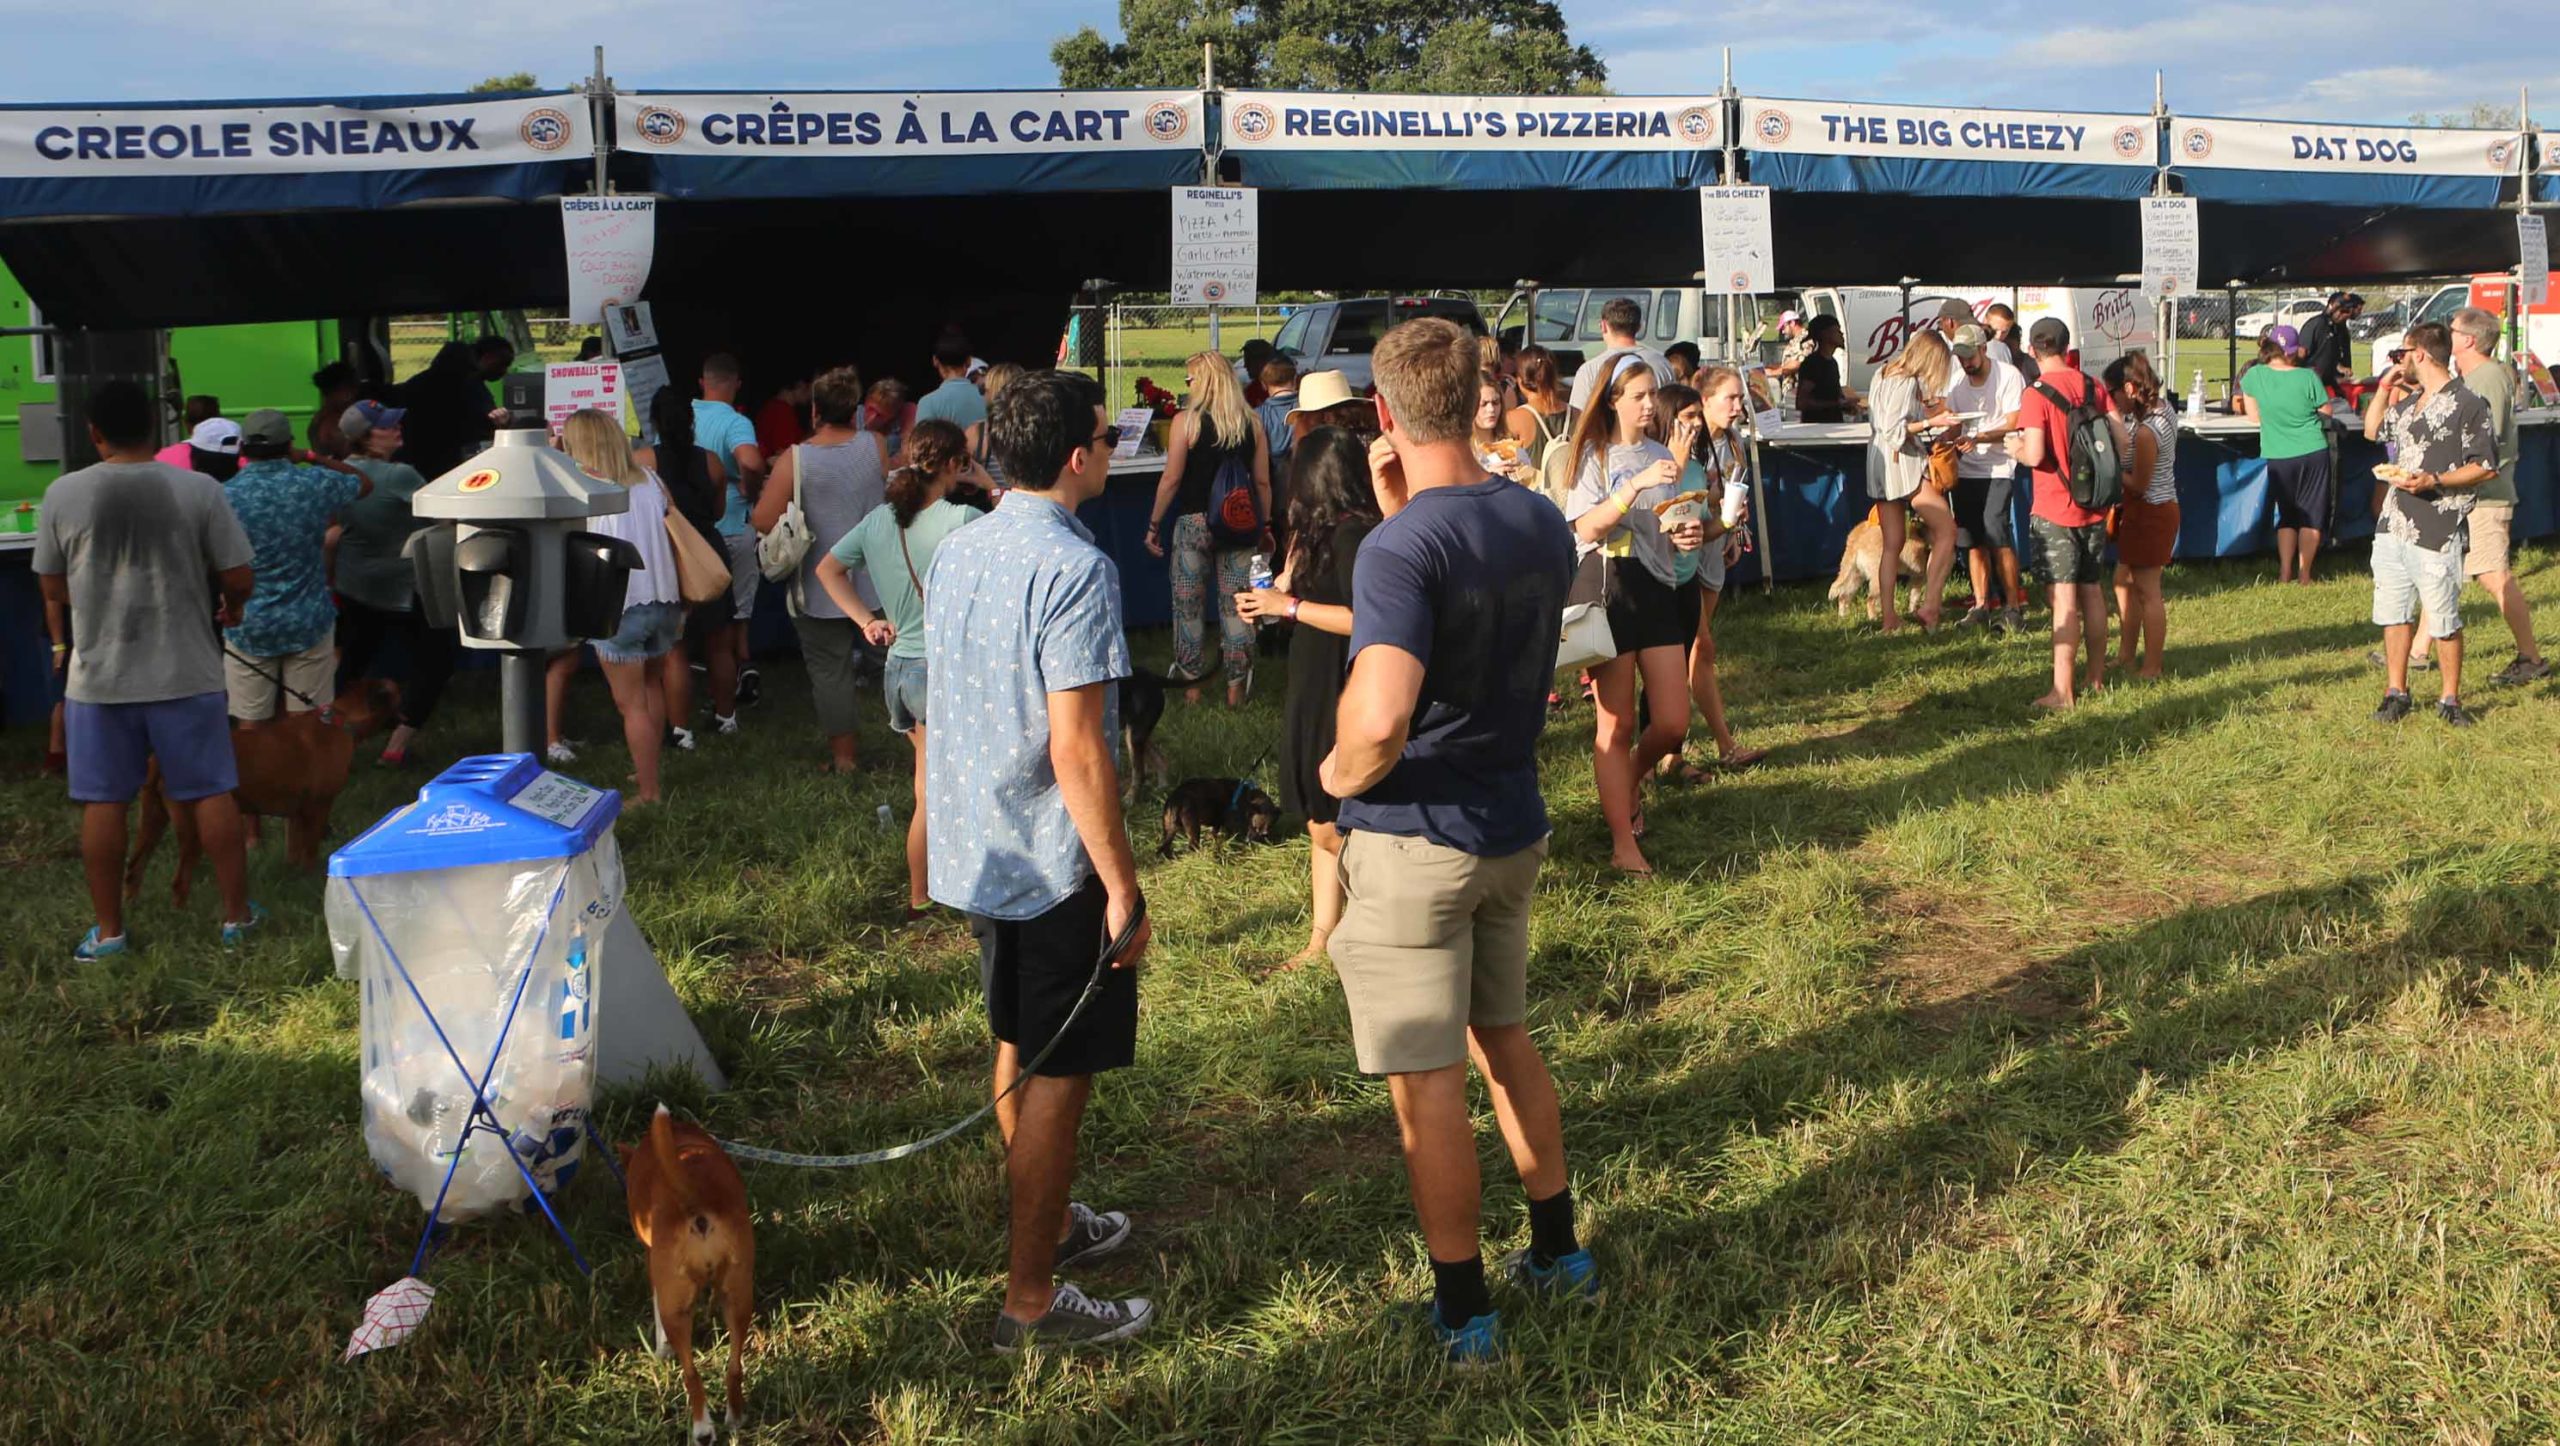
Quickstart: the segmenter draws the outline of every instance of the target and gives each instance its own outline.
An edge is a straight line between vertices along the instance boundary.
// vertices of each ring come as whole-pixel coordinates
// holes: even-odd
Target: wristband
[[[1301,605],[1301,599],[1291,597],[1286,613],[1286,618],[1294,622],[1298,618]]]

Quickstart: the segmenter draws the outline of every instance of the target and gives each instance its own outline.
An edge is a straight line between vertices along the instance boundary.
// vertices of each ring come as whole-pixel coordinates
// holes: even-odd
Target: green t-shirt
[[[897,635],[889,650],[893,658],[920,659],[926,656],[924,604],[916,579],[930,580],[933,555],[941,540],[982,514],[945,499],[923,508],[903,534],[904,548],[893,508],[885,503],[876,507],[837,542],[830,554],[847,569],[867,572],[881,602],[880,612],[895,626]]]
[[[2261,456],[2269,460],[2293,458],[2325,450],[2328,438],[2320,414],[2328,399],[2327,389],[2313,372],[2301,367],[2287,368],[2264,365],[2252,367],[2242,379],[2242,390],[2256,405],[2260,422]]]
[[[2462,384],[2488,404],[2497,438],[2498,476],[2475,490],[2476,503],[2514,505],[2518,498],[2513,478],[2519,443],[2515,407],[2516,381],[2514,371],[2505,363],[2491,359],[2460,378]]]
[[[342,533],[336,557],[334,583],[339,594],[380,610],[403,612],[411,609],[414,586],[413,565],[400,553],[409,536],[422,526],[412,512],[412,499],[426,481],[411,465],[366,456],[352,459],[350,463],[373,483],[370,493],[347,506],[340,515]]]

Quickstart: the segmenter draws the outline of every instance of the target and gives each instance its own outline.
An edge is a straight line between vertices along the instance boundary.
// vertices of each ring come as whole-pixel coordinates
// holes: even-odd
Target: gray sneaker
[[[1994,609],[1976,606],[1969,609],[1955,626],[1960,630],[1986,627],[1993,621]]]
[[[1152,1323],[1156,1311],[1151,1301],[1135,1297],[1114,1301],[1092,1299],[1073,1283],[1058,1283],[1049,1307],[1037,1321],[1025,1323],[1000,1313],[993,1335],[994,1350],[1009,1355],[1033,1345],[1069,1348],[1120,1341],[1142,1332]]]
[[[2551,671],[2549,663],[2541,659],[2528,659],[2520,655],[2493,677],[2492,683],[2503,686],[2514,686],[2536,681],[2549,675]]]
[[[2015,636],[2023,636],[2026,630],[2026,624],[2023,607],[2012,605],[2001,610],[1998,621],[1995,625],[1995,632]]]
[[[1055,1267],[1060,1272],[1110,1255],[1126,1243],[1132,1231],[1132,1222],[1125,1212],[1097,1212],[1080,1202],[1070,1202],[1070,1231],[1057,1247]]]

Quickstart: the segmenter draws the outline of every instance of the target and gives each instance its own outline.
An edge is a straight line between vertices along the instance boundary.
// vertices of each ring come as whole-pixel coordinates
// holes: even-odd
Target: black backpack
[[[2046,439],[2054,461],[2060,463],[2067,489],[2076,505],[2095,512],[2118,505],[2123,500],[2124,461],[2101,400],[2103,394],[2095,381],[2083,374],[2084,401],[2075,407],[2047,382],[2038,379],[2032,387],[2065,415],[2064,437]]]

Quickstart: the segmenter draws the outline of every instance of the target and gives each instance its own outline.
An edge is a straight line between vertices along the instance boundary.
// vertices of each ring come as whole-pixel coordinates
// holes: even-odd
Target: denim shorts
[[[752,619],[762,578],[757,552],[758,538],[752,531],[740,534],[722,534],[721,539],[731,572],[732,620],[743,622]]]
[[[672,649],[679,635],[683,618],[682,604],[677,602],[654,602],[627,607],[622,614],[617,632],[610,638],[594,640],[594,648],[600,660],[615,663],[639,663],[663,656]]]
[[[2461,633],[2460,599],[2464,581],[2464,540],[2458,535],[2442,550],[2430,551],[2383,530],[2373,540],[2370,561],[2374,582],[2373,623],[2385,627],[2413,624],[2423,612],[2428,636],[2439,639],[2454,637]]]
[[[237,787],[237,767],[229,730],[227,693],[216,691],[179,699],[131,704],[95,704],[67,699],[64,714],[69,792],[73,801],[83,803],[130,803],[141,790],[151,758],[159,758],[166,797],[178,803],[230,792]]]
[[[884,692],[890,725],[894,732],[905,734],[926,723],[927,659],[902,657],[892,654],[885,661]]]

